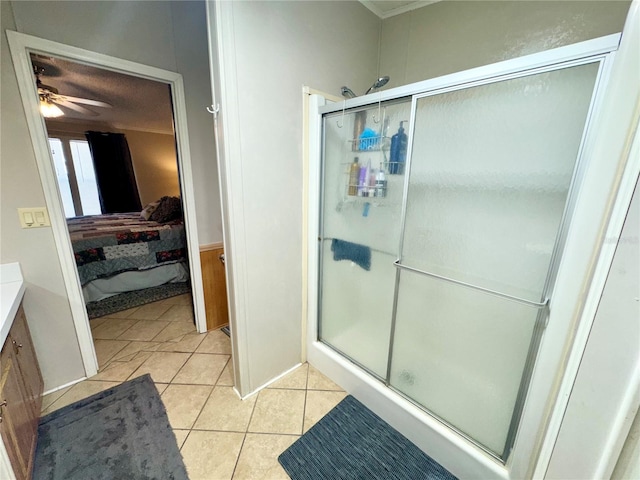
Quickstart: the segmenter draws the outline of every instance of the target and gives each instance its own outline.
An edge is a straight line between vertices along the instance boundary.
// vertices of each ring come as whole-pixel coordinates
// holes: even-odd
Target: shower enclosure
[[[586,163],[589,126],[604,81],[615,39],[592,41],[502,63],[318,108],[318,188],[311,190],[311,213],[319,220],[312,226],[310,314],[313,318],[309,356],[318,358],[327,347],[348,365],[355,365],[386,399],[372,400],[374,404],[401,397],[455,437],[498,463],[506,463],[515,442],[544,331],[554,306],[553,291]],[[406,136],[406,153],[394,151],[403,131]]]

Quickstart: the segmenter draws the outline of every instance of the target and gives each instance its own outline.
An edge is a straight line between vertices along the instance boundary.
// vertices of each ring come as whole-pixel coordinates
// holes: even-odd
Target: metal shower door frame
[[[411,120],[407,133],[409,137],[403,200],[401,236],[403,236],[406,218],[406,208],[413,144],[416,103],[418,98],[510,79],[589,63],[600,62],[573,176],[565,204],[565,208],[554,248],[543,296],[539,304],[543,320],[537,320],[532,340],[514,415],[520,420],[512,421],[503,458],[497,456],[427,410],[422,406],[418,406],[425,415],[416,431],[426,428],[431,439],[439,435],[444,443],[438,445],[448,451],[448,458],[457,458],[466,465],[473,461],[502,478],[508,478],[510,469],[521,471],[527,468],[523,463],[535,448],[528,436],[531,432],[539,430],[545,414],[541,411],[540,400],[542,393],[536,390],[534,405],[524,409],[539,346],[548,318],[547,298],[553,290],[569,228],[569,218],[576,204],[577,188],[586,169],[582,159],[589,156],[590,129],[594,113],[598,113],[602,106],[602,94],[610,73],[612,63],[621,35],[614,34],[584,42],[420,82],[333,104],[319,105],[317,109],[318,127],[321,131],[325,115],[341,111],[352,111],[390,100],[412,97]],[[312,173],[317,179],[318,191],[310,210],[310,215],[319,215],[317,223],[309,228],[310,281],[321,279],[322,259],[321,243],[323,226],[323,204],[319,202],[325,189],[324,179],[320,172],[324,163],[324,152],[321,144],[317,154],[318,170]],[[350,358],[340,352],[335,357],[335,349],[323,343],[319,340],[321,284],[316,284],[310,291],[314,298],[309,301],[309,334],[308,339],[310,358],[329,370],[337,368],[328,366],[339,356]],[[360,374],[353,377],[352,368],[348,368],[344,376],[357,385],[364,381],[372,393],[380,390],[374,384],[387,385],[391,394],[414,405],[418,404],[388,385],[389,375],[384,379],[352,360],[350,361],[369,374],[369,378]],[[396,290],[394,300],[390,344],[392,349],[400,267],[396,271]],[[456,453],[449,447],[444,447],[448,441],[450,446],[458,444],[461,449]],[[446,425],[449,431],[435,426],[439,423]],[[524,430],[522,440],[518,440],[519,430]],[[540,386],[540,380],[536,374],[535,385]],[[392,361],[393,353],[390,348],[388,360]],[[464,452],[472,458],[458,457]],[[400,251],[396,264],[402,260]],[[559,342],[553,338],[554,349]],[[403,237],[398,244],[401,250]]]
[[[398,250],[398,257],[394,264],[396,271],[394,298],[387,368],[385,384],[397,393],[418,406],[447,426],[457,432],[486,453],[502,463],[506,463],[514,443],[540,345],[551,307],[551,295],[566,242],[572,212],[576,203],[579,187],[585,168],[583,157],[584,148],[600,85],[603,80],[604,65],[607,54],[601,54],[507,74],[489,77],[472,82],[453,85],[418,94],[412,96],[411,119],[407,133],[409,137]],[[597,63],[598,67],[586,117],[561,220],[559,224],[541,297],[539,302],[521,298],[428,272],[402,264],[404,239],[406,228],[407,206],[411,175],[417,104],[420,99],[492,84],[519,78],[523,78],[593,63]],[[391,385],[391,368],[392,368],[397,307],[402,269],[501,298],[533,307],[539,309],[537,315],[506,441],[501,456],[496,454],[413,399]]]

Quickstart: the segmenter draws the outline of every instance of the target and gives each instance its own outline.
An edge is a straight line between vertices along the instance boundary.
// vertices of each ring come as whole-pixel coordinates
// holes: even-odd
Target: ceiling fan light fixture
[[[46,118],[54,118],[59,117],[64,115],[64,113],[58,106],[44,98],[40,98],[40,111],[42,115]]]

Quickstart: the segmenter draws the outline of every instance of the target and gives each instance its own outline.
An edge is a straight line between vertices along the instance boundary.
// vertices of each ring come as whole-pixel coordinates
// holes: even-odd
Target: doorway
[[[62,269],[86,376],[90,377],[99,371],[82,289],[82,281],[76,268],[75,253],[69,237],[64,207],[60,197],[54,164],[51,157],[46,125],[40,111],[40,98],[33,76],[32,54],[68,61],[91,68],[97,68],[138,79],[163,83],[170,93],[170,108],[173,113],[171,121],[175,132],[175,150],[177,157],[177,169],[180,173],[178,185],[184,213],[184,234],[186,241],[185,249],[191,253],[188,270],[191,280],[195,322],[197,331],[201,333],[206,332],[206,321],[201,268],[199,255],[192,175],[186,121],[185,101],[181,74],[175,73],[109,56],[14,32],[7,32],[11,51],[29,127],[33,142],[59,258]],[[89,106],[96,109],[105,107]]]

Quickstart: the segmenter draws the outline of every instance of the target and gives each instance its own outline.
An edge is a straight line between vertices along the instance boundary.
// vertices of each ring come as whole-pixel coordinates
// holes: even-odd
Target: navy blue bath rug
[[[338,405],[284,452],[279,457],[280,463],[293,480],[428,480],[457,480],[454,476],[352,396],[348,396]]]
[[[164,407],[157,390],[149,374],[119,385],[72,404],[41,418],[38,429],[38,439],[32,479],[37,480],[103,480],[122,479],[133,480],[152,479],[187,480],[188,476]]]

